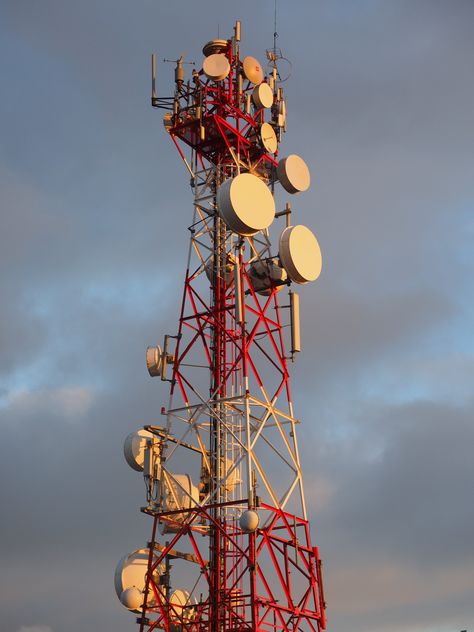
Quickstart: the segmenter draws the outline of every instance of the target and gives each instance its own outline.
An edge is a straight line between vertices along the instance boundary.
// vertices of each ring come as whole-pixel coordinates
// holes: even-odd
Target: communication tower
[[[146,485],[146,504],[140,510],[150,516],[152,524],[150,541],[118,562],[114,584],[121,603],[135,615],[141,632],[155,630],[205,632],[296,630],[320,631],[326,626],[321,564],[318,548],[311,543],[296,434],[299,421],[293,409],[288,364],[300,350],[299,297],[292,288],[316,280],[322,268],[319,244],[309,228],[294,223],[290,203],[277,211],[274,192],[277,186],[292,195],[308,190],[311,176],[304,160],[294,153],[281,158],[277,148],[286,129],[286,105],[278,69],[279,51],[268,51],[268,73],[256,58],[240,54],[241,26],[237,21],[231,39],[215,39],[204,45],[202,69],[193,68],[191,80],[185,80],[183,55],[176,62],[174,96],[161,98],[156,91],[156,58],[152,56],[152,107],[165,110],[164,125],[188,172],[195,199],[187,263],[177,331],[164,336],[163,346],[150,346],[145,354],[149,374],[169,384],[169,402],[161,409],[162,424],[151,423],[125,438],[124,453],[129,466],[143,473]]]

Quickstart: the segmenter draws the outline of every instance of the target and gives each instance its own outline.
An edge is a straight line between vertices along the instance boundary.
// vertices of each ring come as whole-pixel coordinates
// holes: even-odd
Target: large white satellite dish
[[[229,62],[227,58],[224,54],[212,54],[205,58],[203,65],[203,70],[208,78],[214,81],[220,81],[224,79],[229,74],[230,70],[230,66]]]
[[[277,176],[280,182],[286,191],[292,194],[305,191],[309,188],[311,179],[308,167],[304,160],[296,154],[290,154],[289,156],[280,160],[277,166]]]
[[[277,151],[278,145],[277,137],[275,132],[271,124],[264,122],[260,128],[259,134],[261,142],[263,146],[267,152],[273,154]]]
[[[143,429],[139,429],[138,431],[130,433],[125,439],[123,449],[125,459],[131,468],[137,471],[143,471],[144,467],[144,458],[147,439],[148,440],[153,438],[152,433]]]
[[[146,583],[146,575],[148,568],[149,552],[149,548],[142,548],[135,551],[123,557],[119,562],[115,570],[114,580],[114,584],[117,596],[124,606],[134,611],[138,611],[143,602],[143,595]],[[154,575],[154,580],[159,584],[159,576],[165,572],[164,564],[160,564],[155,570]],[[147,603],[151,606],[156,605],[156,600],[151,590],[148,595]],[[156,555],[153,553],[152,562],[157,561]],[[139,600],[137,590],[141,597]]]
[[[252,100],[256,108],[259,109],[270,108],[273,104],[273,92],[268,83],[261,83],[255,86],[252,93]]]
[[[271,192],[265,183],[254,174],[244,173],[227,180],[220,186],[217,192],[217,202],[219,211],[226,224],[233,232],[243,235],[254,235],[259,231],[269,227],[275,217],[275,203]]]
[[[322,259],[320,247],[316,238],[310,229],[303,225],[289,226],[283,231],[280,237],[279,248],[279,256],[281,261],[291,280],[296,283],[303,284],[316,280],[320,275],[322,267]]]
[[[246,56],[243,61],[243,71],[246,78],[252,83],[256,85],[260,84],[264,78],[264,72],[262,67],[259,61],[255,58],[251,56]]]

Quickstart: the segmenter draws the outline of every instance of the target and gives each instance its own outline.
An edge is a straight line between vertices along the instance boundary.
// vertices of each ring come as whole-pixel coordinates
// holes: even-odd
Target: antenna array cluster
[[[183,55],[176,61],[174,94],[168,98],[156,95],[156,57],[152,56],[152,107],[165,109],[163,123],[190,176],[195,202],[185,280],[177,331],[165,337],[163,346],[148,347],[146,357],[148,372],[169,385],[169,400],[162,408],[163,424],[150,423],[125,438],[124,456],[131,468],[144,474],[147,501],[141,510],[153,519],[151,540],[118,562],[115,577],[116,594],[127,609],[136,613],[141,630],[163,629],[169,631],[305,630],[318,631],[325,628],[325,610],[319,549],[311,544],[296,432],[299,421],[293,412],[288,364],[300,350],[299,297],[291,288],[316,280],[321,272],[321,253],[315,234],[304,225],[293,223],[290,203],[277,210],[275,199],[276,186],[292,196],[310,188],[310,172],[304,160],[296,154],[279,157],[279,147],[286,129],[287,108],[277,64],[284,57],[274,44],[267,74],[257,58],[240,54],[241,26],[237,21],[232,38],[211,40],[204,47],[201,69],[193,68],[191,80],[186,80]],[[280,304],[279,293],[289,287],[288,303]]]

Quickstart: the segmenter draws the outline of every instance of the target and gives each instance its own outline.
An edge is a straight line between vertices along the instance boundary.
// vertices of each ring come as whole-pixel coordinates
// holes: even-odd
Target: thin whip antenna
[[[277,28],[277,0],[275,0],[274,5],[274,23],[273,44],[273,52],[276,60],[276,42],[278,37]]]

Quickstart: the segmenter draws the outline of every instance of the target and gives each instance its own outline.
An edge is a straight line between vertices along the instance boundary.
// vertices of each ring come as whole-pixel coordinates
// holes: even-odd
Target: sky
[[[324,267],[321,279],[301,290],[303,352],[291,368],[305,484],[314,538],[324,556],[329,630],[337,632],[449,632],[474,628],[474,340],[474,105],[473,56],[474,3],[470,0],[278,0],[278,43],[293,67],[287,84],[288,128],[281,151],[302,155],[312,171],[312,189],[293,201],[299,222],[312,227],[323,249]],[[41,0],[2,0],[0,7],[0,198],[1,204],[0,441],[0,632],[125,632],[134,628],[133,619],[119,604],[112,585],[116,561],[149,538],[150,520],[138,512],[144,489],[122,458],[122,441],[129,432],[157,417],[167,391],[148,377],[144,365],[144,349],[175,328],[192,207],[189,177],[149,101],[150,54],[175,59],[182,51],[199,65],[202,45],[218,35],[230,37],[235,19],[242,20],[242,51],[261,59],[273,41],[273,0],[166,3],[155,0]],[[158,92],[164,96],[172,90],[173,66],[158,64]]]

